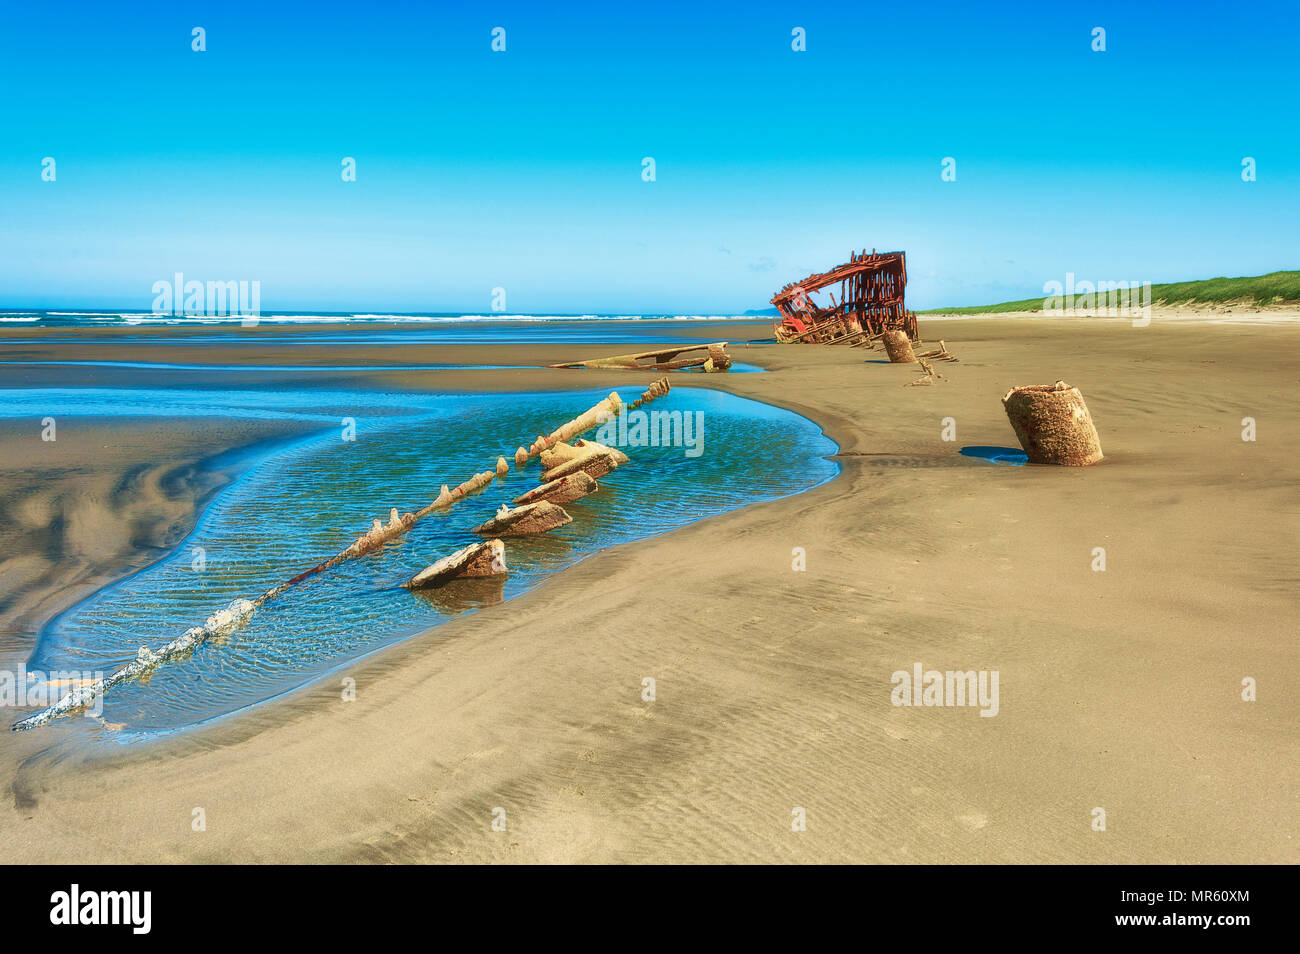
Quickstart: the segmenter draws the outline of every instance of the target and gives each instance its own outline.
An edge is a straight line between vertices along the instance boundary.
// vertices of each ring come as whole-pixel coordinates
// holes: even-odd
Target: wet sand
[[[934,387],[906,387],[916,368],[886,365],[878,350],[733,345],[733,356],[770,373],[673,378],[676,386],[711,386],[782,405],[816,420],[841,447],[842,476],[818,489],[601,553],[520,598],[443,626],[444,645],[416,637],[351,668],[357,700],[345,703],[336,677],[223,723],[148,746],[87,748],[59,729],[0,736],[0,768],[9,786],[0,806],[0,861],[439,861],[1296,862],[1297,793],[1297,442],[1300,327],[1157,321],[1141,330],[1125,322],[922,318],[921,332],[961,356]],[[201,463],[224,451],[287,435],[231,422],[61,427],[57,450],[40,442],[38,422],[7,421],[0,433],[5,652],[17,652],[50,614],[177,540],[224,478]],[[57,343],[4,347],[3,340],[34,335],[0,332],[5,358],[294,364],[545,363],[642,348],[638,345],[368,345]],[[1108,458],[1094,468],[1005,467],[959,455],[964,445],[1016,446],[998,398],[1009,386],[1063,379],[1083,389]],[[639,388],[651,374],[526,370],[221,374],[219,380],[429,390]],[[892,707],[891,673],[923,667],[1000,672],[1000,710]],[[194,373],[11,366],[0,368],[0,387],[89,383],[180,384]],[[730,331],[732,342],[771,333],[759,325]],[[1258,701],[1242,702],[1242,678],[1258,681]],[[1258,440],[1240,439],[1245,416],[1257,420]],[[792,571],[793,548],[806,550],[807,571]],[[1093,572],[1094,547],[1106,548],[1107,570]],[[793,809],[805,810],[807,831],[791,831]],[[1097,807],[1106,810],[1106,832],[1091,830]],[[644,678],[655,679],[655,701],[642,700]],[[504,809],[506,831],[493,831],[494,809]],[[941,439],[947,417],[954,418],[956,441]]]

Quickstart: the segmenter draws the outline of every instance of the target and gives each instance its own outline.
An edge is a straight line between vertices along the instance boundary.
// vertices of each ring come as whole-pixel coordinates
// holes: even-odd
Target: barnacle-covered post
[[[1014,431],[1030,462],[1076,466],[1088,466],[1101,460],[1103,455],[1095,425],[1080,391],[1061,380],[1050,386],[1028,386],[1012,388],[1004,395],[1002,402]]]

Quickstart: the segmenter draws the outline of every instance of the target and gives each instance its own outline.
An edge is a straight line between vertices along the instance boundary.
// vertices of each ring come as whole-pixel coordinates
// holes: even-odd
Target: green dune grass
[[[1222,277],[1204,280],[1153,285],[1151,289],[1151,304],[1177,305],[1203,303],[1240,303],[1250,305],[1268,305],[1300,303],[1300,271],[1278,271],[1259,276],[1232,278]],[[1013,312],[1037,312],[1043,309],[1043,297],[979,306],[952,307],[929,309],[917,314],[971,314]]]

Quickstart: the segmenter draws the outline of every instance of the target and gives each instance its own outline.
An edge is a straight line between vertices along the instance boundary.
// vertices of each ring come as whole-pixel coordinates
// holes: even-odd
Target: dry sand
[[[962,362],[938,366],[945,380],[930,388],[905,388],[917,366],[887,366],[882,352],[810,346],[733,347],[734,356],[772,372],[674,379],[781,404],[815,419],[842,448],[840,478],[801,496],[748,508],[590,558],[522,597],[447,624],[448,643],[416,637],[350,668],[358,699],[343,703],[337,676],[223,724],[153,745],[89,752],[55,730],[3,735],[0,759],[9,794],[0,804],[0,861],[432,861],[1297,862],[1297,569],[1300,328],[1156,322],[1151,325],[1019,319],[921,323],[926,339],[944,338]],[[191,523],[195,505],[220,481],[174,478],[221,450],[285,436],[216,422],[61,431],[56,464],[32,429],[10,423],[0,436],[4,609],[10,649],[103,577],[147,561]],[[287,363],[541,363],[630,350],[624,346],[157,346],[134,344],[5,347],[8,357]],[[998,399],[1009,386],[1063,380],[1080,387],[1095,418],[1107,460],[1089,469],[1001,467],[958,455],[963,445],[1015,445]],[[329,384],[438,389],[637,387],[651,375],[584,371],[400,372],[331,374]],[[893,708],[890,675],[919,661],[927,668],[1000,671],[1000,714],[982,719],[974,708]],[[0,387],[71,379],[71,369],[2,369]],[[127,381],[128,372],[81,369],[81,381]],[[1242,678],[1258,680],[1258,702],[1242,702]],[[807,572],[791,571],[793,547],[807,550]],[[1245,416],[1257,420],[1258,441],[1240,439]],[[1093,548],[1106,548],[1107,571],[1092,572]],[[732,341],[770,333],[763,326],[731,331]],[[792,809],[806,810],[807,831],[791,831]],[[642,678],[656,679],[656,701],[642,701]],[[1107,831],[1090,828],[1095,807],[1106,809]],[[955,419],[956,442],[940,439],[945,417]],[[193,809],[204,809],[207,831],[192,831]],[[507,831],[492,830],[493,809],[504,808]]]

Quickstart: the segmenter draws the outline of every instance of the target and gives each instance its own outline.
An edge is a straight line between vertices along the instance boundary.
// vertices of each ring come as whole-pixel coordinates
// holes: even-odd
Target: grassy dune
[[[1259,276],[1232,278],[1221,277],[1205,280],[1152,285],[1151,302],[1157,305],[1167,305],[1240,303],[1250,305],[1272,305],[1300,303],[1300,271],[1278,271]],[[1044,297],[1028,299],[980,306],[951,307],[930,309],[917,314],[969,314],[1042,311]]]

